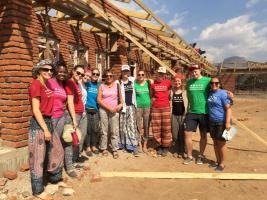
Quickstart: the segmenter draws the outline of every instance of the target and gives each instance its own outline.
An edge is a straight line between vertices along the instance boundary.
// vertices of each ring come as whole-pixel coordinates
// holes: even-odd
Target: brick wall
[[[224,89],[226,89],[230,91],[235,92],[236,80],[236,76],[232,74],[222,74],[221,77],[222,84]]]
[[[33,46],[31,39],[33,32],[31,25],[31,20],[32,8],[30,0],[8,0],[4,1],[0,1],[0,8],[1,12],[0,19],[0,92],[0,116],[2,124],[1,133],[1,137],[3,140],[3,144],[14,147],[19,147],[27,145],[28,129],[30,112],[30,108],[28,100],[28,85],[31,79],[31,71],[33,64],[33,54],[32,50]]]
[[[5,1],[0,1],[0,114],[1,126],[0,135],[4,145],[14,147],[22,147],[27,145],[29,120],[31,116],[31,110],[28,98],[28,88],[31,81],[31,71],[34,64],[38,62],[38,43],[37,39],[44,30],[44,21],[43,17],[35,14],[30,0],[7,0]],[[69,43],[75,44],[76,41],[73,27],[63,22],[51,22],[51,32],[60,42],[60,57],[68,66],[70,63],[70,54],[67,47]],[[106,49],[106,39],[85,31],[81,31],[81,36],[80,43],[84,46],[88,47],[88,53],[89,63],[93,68],[96,64],[95,49]],[[127,44],[121,36],[118,41],[118,51],[110,55],[110,65],[117,77],[120,75],[120,68],[122,64],[127,64]],[[131,59],[136,59],[133,55]]]

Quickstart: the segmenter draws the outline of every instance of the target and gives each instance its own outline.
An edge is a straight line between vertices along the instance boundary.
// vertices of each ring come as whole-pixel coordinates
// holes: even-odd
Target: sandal
[[[49,194],[45,192],[40,193],[42,194],[34,195],[34,196],[39,199],[44,200],[54,200],[54,198]]]
[[[118,159],[119,157],[118,152],[117,151],[113,151],[113,157],[114,159]]]
[[[108,151],[107,150],[103,150],[102,155],[106,157],[107,155],[108,157]]]

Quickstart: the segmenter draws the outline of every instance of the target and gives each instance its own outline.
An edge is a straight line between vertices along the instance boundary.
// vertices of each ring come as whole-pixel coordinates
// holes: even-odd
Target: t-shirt
[[[130,81],[129,80],[127,84],[124,83],[123,86],[124,84],[125,98],[125,104],[128,106],[133,105],[132,99],[133,91],[133,83]]]
[[[146,81],[144,85],[143,86],[136,82],[135,83],[134,85],[136,94],[137,108],[150,108],[151,104],[150,96],[149,91],[149,85],[147,81]]]
[[[102,91],[102,100],[104,104],[109,106],[114,109],[118,106],[118,86],[119,88],[118,84],[115,83],[111,86],[113,87],[108,87],[107,85],[103,84],[102,83],[99,89],[103,90]]]
[[[154,92],[152,107],[157,108],[159,108],[170,107],[169,100],[169,91],[171,87],[171,81],[169,80],[164,80],[160,82],[155,81],[152,85],[151,83],[151,88]]]
[[[172,101],[172,114],[178,116],[184,115],[185,109],[182,93],[178,94],[173,94]]]
[[[97,99],[99,83],[95,82],[88,82],[84,84],[86,85],[85,86],[87,93],[86,108],[92,108],[96,110],[97,112],[99,108],[97,103]]]
[[[217,122],[225,122],[226,116],[225,107],[226,105],[230,105],[230,100],[228,97],[227,92],[226,90],[218,89],[220,90],[210,92],[209,94],[208,101],[209,119],[210,121]]]
[[[78,113],[83,113],[84,111],[84,105],[82,99],[82,93],[79,87],[78,83],[77,83],[74,81],[70,79],[69,79],[66,84],[65,88],[67,95],[73,95],[74,97],[74,104],[75,112]]]
[[[66,105],[67,96],[64,87],[57,82],[56,79],[52,78],[54,79],[49,79],[47,82],[47,87],[53,91],[54,95],[53,116],[52,114],[53,119],[54,118],[61,118],[59,117],[63,116]]]
[[[79,87],[82,93],[82,101],[84,105],[86,104],[87,96],[87,92],[84,84],[83,83],[79,83]]]
[[[187,83],[187,87],[186,85],[188,99],[189,107],[189,113],[202,114],[207,114],[208,112],[207,101],[209,88],[209,84],[211,79],[210,77],[202,77],[199,79],[190,79]]]
[[[53,91],[52,91],[43,85],[42,85],[40,81],[36,79],[34,79],[31,84],[29,88],[29,91],[30,103],[32,103],[32,99],[38,97],[40,98],[40,110],[43,116],[46,116],[51,117],[53,113],[53,106],[54,100]]]

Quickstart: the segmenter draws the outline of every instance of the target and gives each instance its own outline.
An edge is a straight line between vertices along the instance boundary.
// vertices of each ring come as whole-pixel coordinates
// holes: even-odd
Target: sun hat
[[[165,74],[166,72],[166,68],[164,67],[159,67],[157,71],[157,72],[162,73],[164,73]]]
[[[129,65],[122,65],[121,70],[122,71],[130,71],[130,69]]]
[[[43,66],[48,65],[52,66],[53,68],[53,64],[52,60],[48,59],[43,59],[45,60],[42,60],[35,65],[34,66],[32,69],[32,76],[35,80],[36,79],[39,73],[39,71]]]

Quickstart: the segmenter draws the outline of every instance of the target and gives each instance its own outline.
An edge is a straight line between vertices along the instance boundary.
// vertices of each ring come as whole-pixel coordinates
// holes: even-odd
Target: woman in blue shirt
[[[214,148],[217,161],[218,162],[213,165],[209,165],[215,167],[215,171],[216,171],[220,172],[224,170],[225,166],[224,162],[225,162],[226,153],[227,149],[226,142],[222,135],[225,129],[229,130],[231,126],[230,124],[231,114],[231,103],[226,90],[221,89],[221,83],[219,79],[220,78],[215,77],[211,79],[210,84],[211,91],[210,91],[208,99],[209,120],[209,124],[210,134],[214,142]]]
[[[87,130],[87,134],[85,142],[86,150],[86,155],[89,156],[93,156],[93,153],[98,154],[99,152],[97,148],[99,141],[100,126],[99,123],[100,120],[99,115],[99,107],[97,103],[98,88],[100,84],[98,81],[100,74],[99,70],[96,68],[91,70],[93,71],[92,72],[91,81],[85,83],[85,87],[87,92],[87,98],[85,106],[86,108],[88,124]]]

